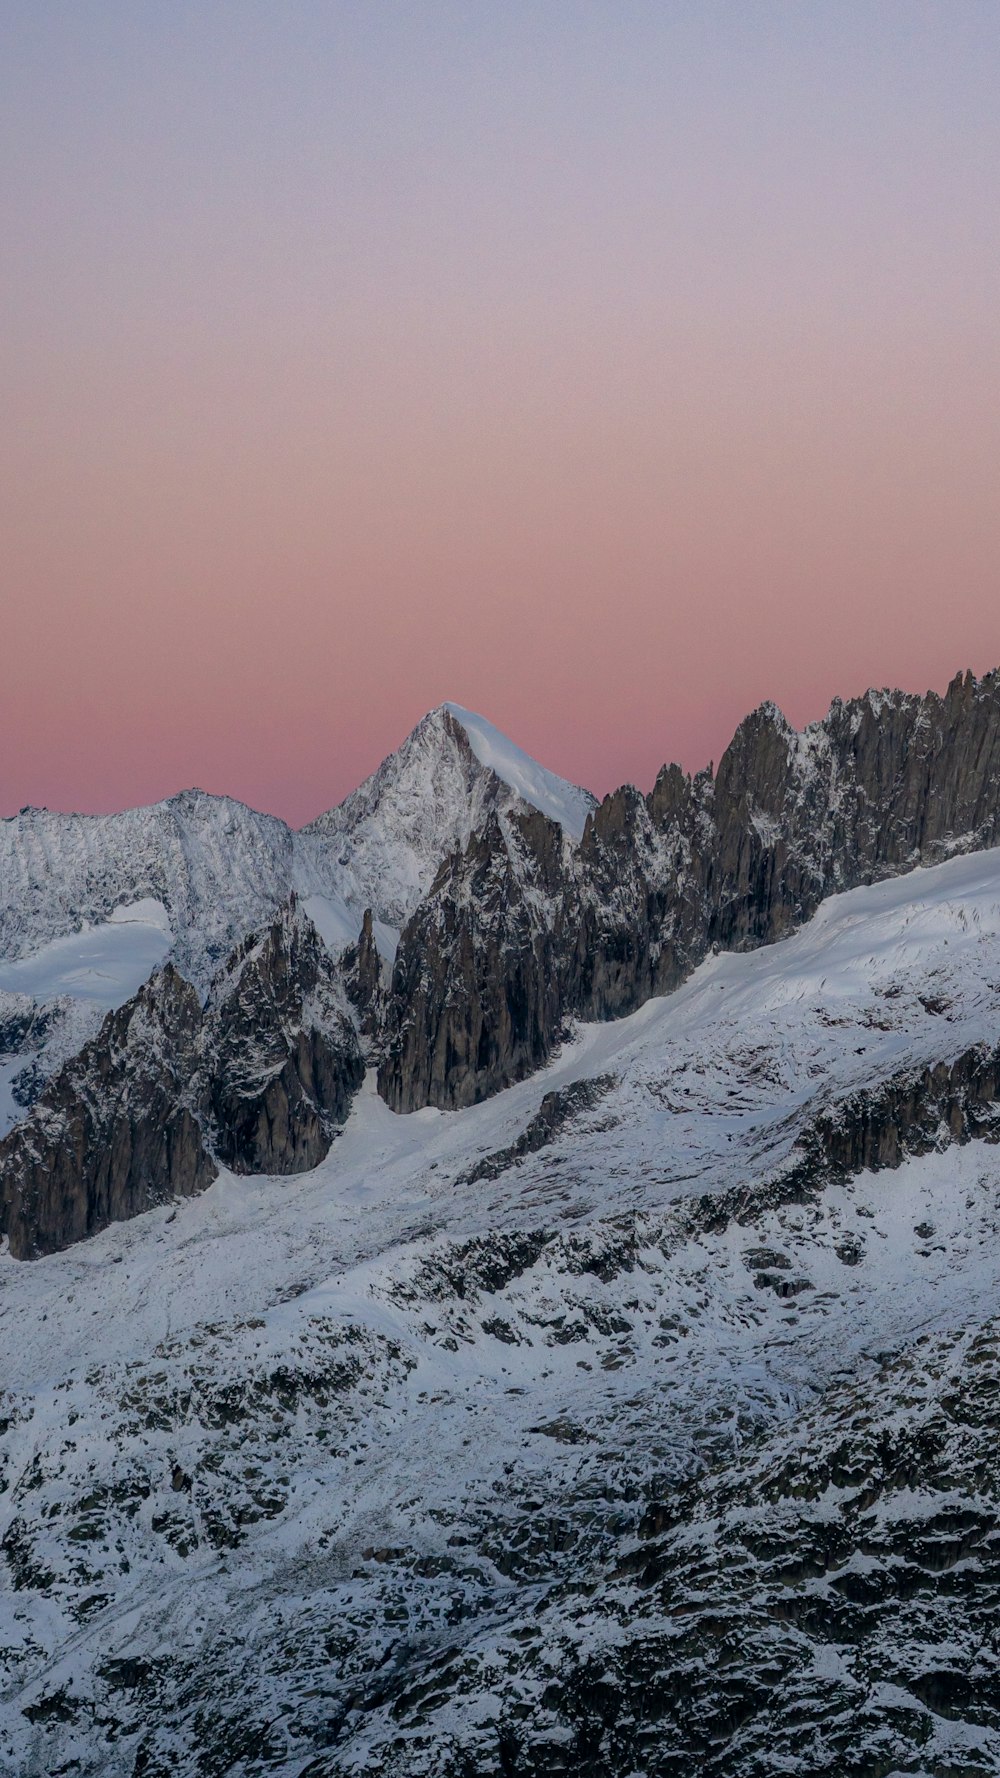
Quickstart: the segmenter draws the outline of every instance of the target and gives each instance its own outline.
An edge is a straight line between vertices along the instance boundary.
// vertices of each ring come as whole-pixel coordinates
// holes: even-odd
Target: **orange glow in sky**
[[[154,799],[196,782],[302,822],[339,799],[445,697],[481,711],[549,766],[601,792],[628,778],[646,787],[667,757],[694,768],[718,756],[743,712],[770,696],[799,724],[871,683],[942,688],[955,670],[1000,665],[1000,214],[994,196],[1000,144],[1000,13],[990,5],[619,4],[381,9],[316,3],[158,8],[13,0],[0,21],[4,317],[0,338],[0,814],[30,802],[96,811]]]

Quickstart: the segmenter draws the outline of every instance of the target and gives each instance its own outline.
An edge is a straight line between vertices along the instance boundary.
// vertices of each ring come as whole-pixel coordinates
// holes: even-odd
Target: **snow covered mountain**
[[[1000,677],[956,679],[944,698],[869,693],[798,736],[771,705],[746,719],[714,776],[665,767],[648,798],[626,788],[594,806],[454,705],[432,712],[364,787],[300,836],[216,798],[111,819],[106,858],[97,829],[33,823],[14,845],[0,1011],[14,1129],[0,1144],[0,1766],[25,1778],[383,1778],[689,1778],[968,1777],[1000,1771],[1000,1662],[995,1645],[1000,1448]],[[57,1050],[62,1063],[29,1108],[30,1057]],[[390,984],[381,960],[403,926]],[[223,883],[227,843],[244,859]]]
[[[0,1350],[4,1379],[0,1493],[2,1760],[24,1778],[225,1772],[293,1778],[687,1774],[993,1773],[1000,1758],[992,1629],[998,1438],[1000,855],[994,850],[835,897],[783,944],[706,959],[682,988],[618,1022],[584,1025],[542,1073],[467,1111],[396,1118],[367,1086],[325,1163],[291,1181],[219,1177],[201,1196],[151,1212],[32,1265],[0,1260]]]
[[[577,842],[598,799],[541,767],[486,720],[448,702],[429,713],[379,769],[340,805],[317,819],[297,836],[297,883],[305,895],[333,888],[356,917],[369,907],[383,930],[391,954],[400,930],[429,889],[445,857],[465,849],[472,834],[482,828],[489,814],[536,808],[561,825],[570,839]],[[323,931],[323,923],[307,900],[310,911]]]
[[[233,800],[192,789],[157,805],[109,816],[66,815],[30,808],[0,823],[0,1136],[23,1108],[10,1094],[11,1083],[49,1070],[95,1033],[105,1012],[124,1003],[167,956],[203,992],[241,939],[264,928],[296,890],[324,940],[335,953],[357,942],[366,908],[373,911],[376,942],[391,959],[401,926],[413,911],[448,853],[464,845],[489,812],[540,806],[577,838],[596,799],[543,769],[484,720],[453,705],[433,710],[369,780],[339,806],[300,833]]]

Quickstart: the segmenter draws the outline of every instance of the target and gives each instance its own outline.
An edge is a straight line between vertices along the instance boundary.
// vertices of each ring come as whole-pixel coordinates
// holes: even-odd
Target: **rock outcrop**
[[[387,1012],[380,1090],[395,1110],[470,1104],[523,1076],[550,1054],[568,1017],[599,1019],[620,1016],[679,984],[713,947],[743,949],[780,939],[809,917],[826,895],[1000,842],[1000,673],[955,678],[944,697],[881,692],[833,705],[825,719],[798,735],[773,704],[764,704],[741,724],[717,771],[688,777],[675,766],[665,766],[648,797],[628,787],[611,794],[589,818],[579,848],[573,848],[539,815],[524,821],[497,815],[442,870],[401,936]]]
[[[804,1177],[844,1179],[866,1170],[877,1171],[899,1167],[907,1157],[971,1141],[1000,1142],[1000,1050],[974,1046],[951,1061],[932,1064],[915,1076],[902,1075],[876,1087],[851,1094],[817,1119],[797,1141],[805,1156],[793,1172]]]
[[[379,1090],[393,1109],[405,1111],[426,1103],[456,1108],[476,1103],[501,1087],[534,1071],[548,1056],[560,1015],[558,962],[562,948],[567,854],[562,828],[538,812],[501,816],[494,811],[463,852],[445,861],[430,892],[407,927],[394,970],[388,1014],[392,1039],[379,1071]]]
[[[21,1259],[56,1251],[155,1205],[203,1191],[217,1175],[217,1161],[240,1173],[281,1174],[303,1171],[323,1159],[364,1075],[364,1060],[338,964],[293,898],[268,927],[239,946],[214,981],[204,1010],[195,989],[168,963],[122,1008],[107,1015],[99,1031],[45,1086],[28,1116],[0,1144],[0,1203],[11,1252]]]
[[[576,1080],[561,1088],[551,1090],[544,1095],[540,1107],[512,1144],[504,1148],[486,1154],[456,1183],[473,1184],[481,1180],[493,1180],[557,1140],[581,1116],[595,1108],[616,1083],[616,1077],[612,1074]],[[611,1122],[618,1121],[613,1113]]]
[[[361,1032],[367,1037],[376,1038],[382,1029],[389,972],[378,950],[371,908],[365,911],[358,941],[344,952],[341,962],[347,996],[357,1015]]]
[[[205,1145],[190,1091],[197,1063],[202,1011],[195,990],[168,964],[125,1006],[108,1015],[99,1032],[48,1084],[28,1117],[0,1145],[3,1227],[15,1257],[28,1258],[57,1250],[169,1199],[194,1195],[210,1184],[217,1171]]]
[[[363,1077],[364,1063],[340,972],[294,897],[262,934],[250,936],[233,954],[212,985],[206,1010],[202,1049],[202,1096],[216,1153],[227,1166],[240,1173],[288,1174],[307,1170],[323,1159]]]

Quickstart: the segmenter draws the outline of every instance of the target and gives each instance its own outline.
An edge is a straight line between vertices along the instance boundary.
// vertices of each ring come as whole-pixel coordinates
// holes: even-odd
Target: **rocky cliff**
[[[944,696],[881,692],[833,705],[826,719],[798,735],[772,703],[763,705],[741,724],[717,771],[688,777],[675,766],[664,767],[648,797],[628,788],[612,793],[589,818],[578,848],[531,823],[496,820],[443,868],[401,936],[388,1008],[380,1090],[394,1109],[468,1104],[515,1080],[550,1053],[568,1016],[597,1019],[619,1016],[677,985],[712,948],[742,949],[780,939],[811,915],[825,896],[961,852],[994,846],[1000,837],[1000,673],[957,676]]]
[[[202,1098],[219,1159],[238,1173],[294,1174],[316,1165],[327,1153],[335,1129],[345,1119],[351,1098],[363,1079],[364,1062],[340,973],[312,925],[293,898],[260,936],[252,935],[234,952],[212,986],[206,1008],[202,1045]]]
[[[387,1015],[393,1039],[379,1070],[379,1090],[393,1109],[403,1112],[423,1104],[457,1107],[470,1105],[540,1066],[549,1053],[560,1016],[559,962],[564,948],[565,888],[569,866],[562,829],[540,813],[492,813],[481,832],[472,836],[465,851],[445,861],[430,892],[407,927],[394,971]]]
[[[3,1226],[13,1254],[22,1259],[54,1251],[157,1204],[203,1190],[216,1175],[192,1102],[191,1085],[197,1064],[202,1012],[194,989],[168,964],[124,1007],[108,1015],[100,1031],[49,1083],[29,1115],[0,1145]]]
[[[157,1204],[201,1192],[216,1178],[218,1161],[239,1173],[293,1174],[315,1165],[324,1157],[365,1071],[340,969],[293,898],[265,930],[237,947],[213,983],[204,1009],[195,990],[168,963],[126,1005],[108,1014],[97,1034],[52,1077],[29,1114],[0,1145],[3,1226],[15,1257],[24,1258],[58,1250]]]

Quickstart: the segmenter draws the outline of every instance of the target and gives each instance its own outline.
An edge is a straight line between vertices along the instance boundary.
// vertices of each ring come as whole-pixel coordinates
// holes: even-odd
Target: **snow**
[[[444,706],[461,724],[479,762],[492,771],[527,803],[561,825],[572,839],[579,841],[583,833],[587,817],[597,805],[597,799],[589,792],[568,782],[542,766],[484,718],[449,700]]]
[[[792,1439],[806,1412],[839,1377],[876,1378],[883,1354],[987,1320],[1000,1294],[1000,1149],[974,1142],[826,1188],[814,1201],[781,1204],[753,1191],[781,1175],[802,1129],[836,1097],[996,1040],[1000,1024],[1000,851],[967,856],[830,899],[794,937],[759,951],[710,957],[681,989],[617,1023],[580,1026],[545,1070],[470,1111],[391,1114],[368,1078],[326,1160],[310,1174],[285,1179],[221,1177],[201,1198],[152,1211],[61,1254],[26,1265],[0,1256],[0,1367],[5,1389],[0,1540],[22,1554],[29,1579],[0,1598],[0,1756],[31,1778],[80,1757],[110,1778],[134,1770],[137,1727],[105,1745],[95,1724],[114,1719],[100,1675],[113,1658],[171,1660],[186,1650],[216,1698],[237,1698],[245,1673],[268,1720],[312,1708],[284,1651],[338,1630],[319,1707],[413,1649],[459,1646],[504,1682],[515,1666],[506,1629],[537,1621],[559,1662],[564,1603],[546,1587],[586,1576],[644,1490],[670,1500],[691,1476],[774,1432]],[[131,944],[169,943],[165,909],[140,902],[72,939],[56,939],[7,970],[34,965],[47,989],[79,972],[122,985]],[[545,1148],[470,1184],[476,1162],[509,1149],[552,1089],[611,1074],[614,1084]],[[21,1715],[69,1682],[86,1704],[67,1728],[54,1711],[44,1729]],[[305,910],[346,937],[351,904],[313,881]],[[739,1220],[690,1220],[691,1206],[739,1186],[746,1198]],[[494,1693],[481,1682],[441,1720],[470,1728],[490,1714]],[[379,1770],[377,1709],[359,1732],[356,1770]],[[779,1275],[803,1283],[792,1298],[770,1288],[761,1250],[780,1255]],[[600,1654],[621,1631],[591,1618],[578,1631]],[[830,1648],[817,1654],[816,1680],[841,1681],[840,1657]],[[364,815],[372,841],[393,831],[384,802]],[[206,1529],[229,1514],[239,1526],[221,1552]],[[406,767],[426,789],[430,755],[422,744]],[[923,1520],[915,1489],[897,1496],[899,1512]],[[692,1525],[690,1542],[712,1546],[717,1522]],[[830,1489],[816,1510],[834,1520],[843,1490]],[[505,1270],[497,1261],[529,1236],[527,1255]],[[190,1743],[161,1765],[184,1771]],[[394,779],[398,813],[411,794]],[[409,829],[419,864],[424,830]],[[492,1262],[477,1282],[475,1253]]]
[[[337,895],[316,893],[302,897],[301,906],[316,928],[328,949],[335,955],[358,941],[363,913],[349,907],[345,900]],[[398,928],[392,928],[376,917],[373,921],[373,931],[377,949],[382,957],[391,963],[395,955],[400,935]]]
[[[375,773],[338,806],[318,818],[296,836],[295,883],[303,897],[322,896],[349,913],[356,937],[366,907],[373,911],[377,941],[384,957],[393,957],[399,932],[428,891],[444,858],[465,848],[493,811],[502,814],[529,804],[560,821],[570,838],[578,838],[595,799],[540,766],[482,718],[450,703],[431,711]],[[467,737],[468,747],[455,734],[456,723]]]
[[[395,1114],[379,1099],[371,1073],[327,1159],[312,1173],[285,1179],[221,1177],[203,1197],[179,1205],[168,1227],[158,1210],[60,1255],[30,1264],[1,1261],[0,1328],[21,1328],[12,1346],[0,1331],[0,1365],[10,1377],[35,1378],[87,1351],[91,1290],[117,1259],[111,1300],[100,1299],[101,1349],[108,1356],[220,1314],[251,1314],[307,1278],[339,1291],[350,1268],[445,1231],[455,1240],[538,1217],[579,1221],[624,1211],[659,1212],[688,1194],[717,1193],[780,1169],[802,1124],[832,1097],[996,1038],[1000,1017],[1000,851],[966,857],[833,898],[792,938],[755,952],[711,957],[680,990],[617,1022],[580,1026],[556,1058],[540,1073],[468,1111]],[[479,1158],[506,1148],[533,1118],[545,1094],[580,1078],[615,1075],[614,1089],[551,1145],[489,1182],[460,1183]],[[35,1348],[23,1318],[32,1303],[49,1316]],[[79,1312],[66,1307],[66,1278],[87,1285]],[[920,997],[952,1002],[944,1015],[926,1012]],[[949,1154],[938,1161],[950,1178],[960,1159]]]
[[[81,932],[50,941],[28,956],[15,961],[0,962],[0,989],[27,995],[44,1003],[64,996],[92,1001],[106,1011],[124,1004],[164,960],[174,939],[167,910],[161,900],[145,898],[116,907],[105,922],[85,925]]]

